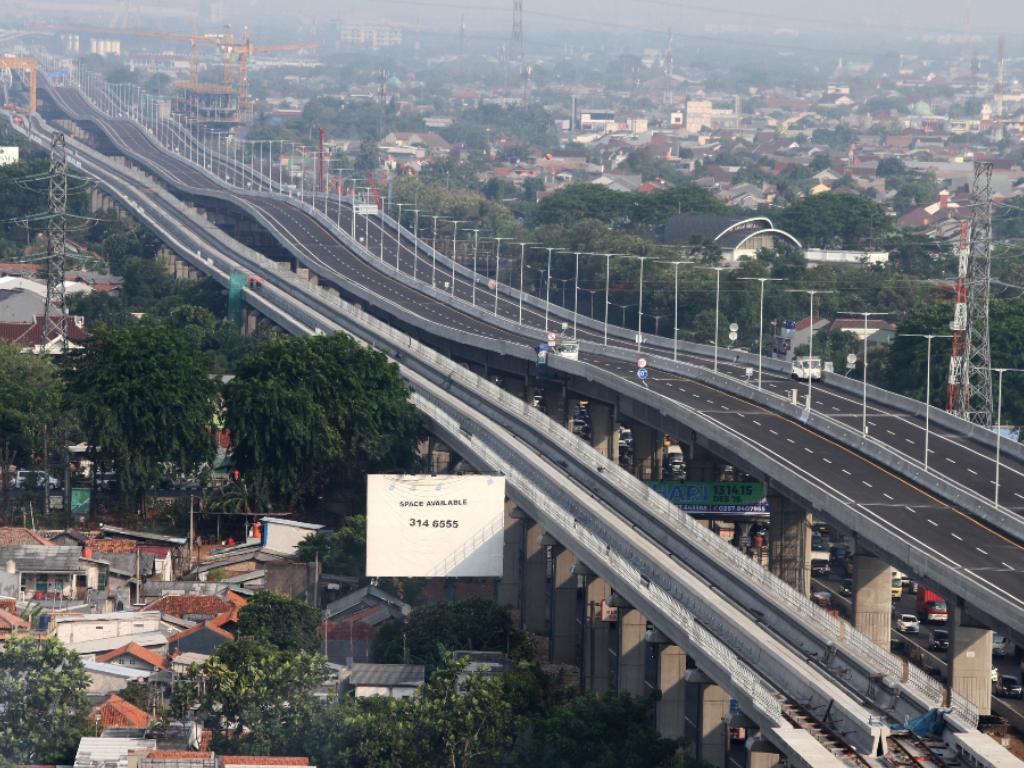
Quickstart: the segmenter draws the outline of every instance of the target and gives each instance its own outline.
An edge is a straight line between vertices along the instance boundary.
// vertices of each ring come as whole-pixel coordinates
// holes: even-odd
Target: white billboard
[[[0,147],[0,165],[4,165],[13,164],[19,162],[19,147]]]
[[[367,488],[367,575],[371,577],[501,577],[504,521],[505,477],[492,475],[368,475]]]

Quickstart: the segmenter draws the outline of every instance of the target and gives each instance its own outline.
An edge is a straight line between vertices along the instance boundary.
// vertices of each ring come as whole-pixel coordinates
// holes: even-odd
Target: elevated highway
[[[152,193],[148,180],[83,148],[74,162],[97,176],[108,190],[156,230],[162,238],[224,284],[230,271],[247,271],[267,278],[266,291],[246,293],[247,302],[293,333],[346,331],[388,350],[417,388],[416,402],[429,423],[478,468],[501,471],[510,478],[510,496],[560,542],[697,661],[699,668],[729,692],[767,740],[800,765],[828,764],[846,750],[863,762],[884,752],[890,724],[926,712],[941,702],[942,690],[816,607],[619,469],[604,464],[600,455],[532,408],[366,312],[284,271],[231,240],[165,192]],[[983,764],[996,764],[987,752],[989,739],[971,729],[976,713],[955,695],[946,740]],[[826,727],[836,742],[823,741],[790,714],[796,708]],[[524,340],[514,334],[506,340],[493,340],[493,349],[514,359]]]
[[[606,346],[599,323],[581,321],[578,336],[585,341],[580,363],[559,360],[552,364],[572,391],[618,405],[621,414],[702,444],[767,481],[771,487],[859,538],[858,543],[942,593],[957,596],[969,612],[1014,638],[1022,638],[1019,571],[1024,569],[1016,513],[986,507],[983,483],[972,479],[992,451],[984,436],[940,425],[931,463],[947,457],[954,470],[964,461],[963,479],[923,473],[906,451],[895,449],[900,439],[917,446],[923,424],[907,403],[885,403],[885,393],[875,393],[871,419],[888,438],[867,440],[847,426],[856,418],[853,394],[839,386],[815,387],[815,409],[806,425],[783,398],[756,391],[741,381],[750,358],[720,361],[719,374],[708,372],[708,356],[690,344],[675,364],[666,343],[646,341],[642,348],[655,372],[646,389],[633,379],[635,354],[626,332],[613,328]],[[394,222],[355,217],[354,239],[335,225],[351,211],[321,198],[317,211],[283,198],[229,190],[214,174],[217,162],[207,171],[166,153],[132,123],[101,117],[75,92],[62,89],[53,98],[66,115],[99,126],[131,161],[155,174],[181,193],[222,201],[237,206],[272,231],[299,263],[395,326],[460,359],[481,364],[500,377],[531,374],[532,349],[542,335],[547,308],[530,296],[520,305],[518,294],[502,286],[497,297],[489,287],[403,232],[396,254]],[[414,269],[418,276],[448,274],[449,290],[412,280]],[[765,378],[767,392],[789,388],[777,370]],[[563,310],[551,309],[549,321],[574,320]],[[1015,466],[1003,491],[1006,498],[1020,474]],[[231,165],[222,163],[219,172],[230,175]],[[948,503],[959,498],[966,511]]]

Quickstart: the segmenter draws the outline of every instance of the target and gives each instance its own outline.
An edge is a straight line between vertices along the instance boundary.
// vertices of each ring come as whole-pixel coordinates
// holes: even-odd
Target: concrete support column
[[[647,619],[643,614],[634,609],[619,608],[618,632],[619,642],[617,688],[619,692],[627,692],[635,696],[643,696],[649,693],[646,684],[646,646],[645,637],[647,630]]]
[[[590,418],[592,435],[591,439],[592,447],[613,462],[618,458],[613,453],[613,433],[615,433],[613,417],[613,406],[606,404],[589,401],[587,407],[587,411]]]
[[[486,366],[482,364],[472,363],[467,363],[466,366],[469,370],[478,376],[483,378],[487,378],[487,370]]]
[[[523,538],[524,565],[522,582],[523,586],[521,601],[522,611],[522,624],[524,629],[531,632],[542,633],[547,630],[547,547],[538,544],[538,538],[545,533],[544,529],[534,521],[528,521]]]
[[[889,649],[891,632],[892,582],[892,569],[889,564],[878,558],[865,554],[855,554],[853,558],[853,599],[854,627],[885,649]]]
[[[571,570],[577,561],[575,555],[562,547],[557,547],[554,563],[554,577],[552,593],[551,626],[552,630],[551,661],[558,664],[578,664],[577,653],[578,628],[577,623],[577,614],[578,576]]]
[[[656,431],[645,425],[633,423],[631,427],[633,438],[633,463],[634,473],[637,478],[643,480],[649,480],[656,479],[653,474],[653,466],[654,462]]]
[[[566,414],[567,399],[565,390],[563,386],[559,384],[551,382],[545,382],[544,389],[544,399],[547,410],[547,416],[560,425],[565,426],[569,420]]]
[[[781,754],[773,744],[762,737],[753,737],[746,740],[746,768],[776,768],[782,764]]]
[[[770,554],[769,558],[771,571],[802,593],[809,596],[811,585],[810,577],[811,555],[811,515],[798,505],[769,490],[768,497],[770,516]]]
[[[506,500],[504,514],[503,563],[502,576],[497,589],[497,601],[500,605],[509,607],[516,611],[520,610],[520,598],[522,586],[522,562],[521,555],[523,531],[526,524],[524,513],[515,506],[514,502]]]
[[[581,672],[587,690],[594,690],[599,696],[608,689],[610,677],[609,650],[609,624],[601,620],[601,603],[610,596],[611,590],[607,583],[595,576],[588,576],[585,595],[583,639],[583,668]]]
[[[526,400],[526,387],[525,382],[521,379],[514,378],[510,376],[502,379],[502,387],[504,390],[520,400]]]
[[[715,482],[719,478],[717,469],[718,461],[714,455],[695,443],[691,448],[686,470],[687,480],[698,482]]]
[[[960,605],[951,611],[952,605],[950,600],[947,604],[950,624],[949,628],[948,673],[947,679],[951,688],[966,698],[976,706],[980,715],[991,715],[992,632],[973,618]]]
[[[686,681],[694,685],[692,689],[697,695],[696,730],[694,741],[697,757],[719,768],[725,768],[728,764],[729,735],[725,720],[729,713],[730,699],[729,695],[704,673],[696,669],[691,669],[686,674]]]
[[[652,460],[651,464],[652,472],[651,480],[662,480],[664,476],[665,441],[666,439],[666,434],[655,430],[654,437],[654,444],[652,450]]]
[[[571,432],[574,427],[575,413],[580,403],[580,397],[573,393],[567,392],[565,400],[565,425]]]
[[[655,713],[657,729],[662,736],[669,738],[679,738],[685,736],[685,679],[687,656],[684,650],[672,643],[670,639],[657,630],[650,630],[645,637],[648,643],[657,643],[657,686],[663,697],[657,702]]]

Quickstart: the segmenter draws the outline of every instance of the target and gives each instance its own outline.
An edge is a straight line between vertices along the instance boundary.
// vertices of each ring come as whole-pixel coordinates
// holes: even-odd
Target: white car
[[[42,485],[43,479],[42,480],[43,472],[34,470],[18,470],[15,479],[15,488],[24,488],[28,487],[33,488]],[[47,475],[50,489],[59,487],[59,483],[54,477]]]
[[[920,622],[916,616],[909,614],[901,614],[897,620],[897,630],[906,634],[917,634],[920,630]]]

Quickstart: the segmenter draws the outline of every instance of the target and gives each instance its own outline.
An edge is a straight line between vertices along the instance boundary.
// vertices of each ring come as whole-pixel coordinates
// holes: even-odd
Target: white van
[[[44,472],[33,470],[18,470],[15,477],[14,487],[19,489],[26,488],[35,488],[40,487],[43,483]],[[46,475],[48,482],[50,488],[58,488],[59,484],[58,480],[50,475]]]
[[[554,351],[559,355],[572,360],[579,360],[579,345],[577,341],[573,340],[566,340],[558,343]]]
[[[792,364],[791,377],[798,380],[816,379],[820,379],[823,370],[821,357],[796,357]]]

